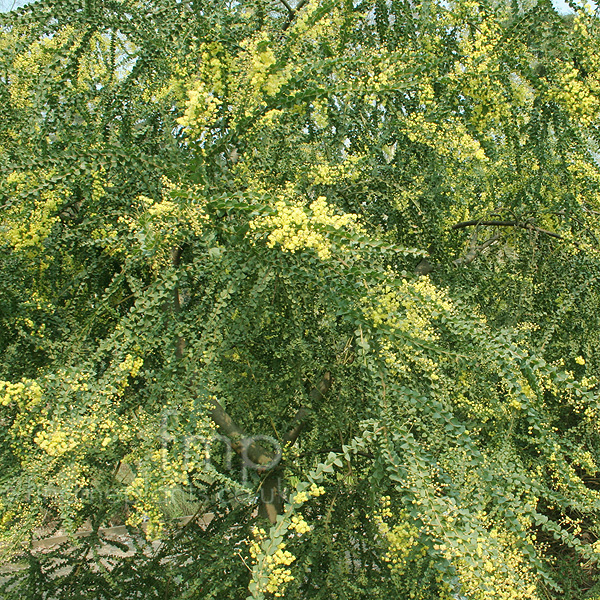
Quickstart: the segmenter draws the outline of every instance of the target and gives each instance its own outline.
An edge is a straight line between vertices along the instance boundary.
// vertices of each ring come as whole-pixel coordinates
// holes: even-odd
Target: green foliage
[[[600,59],[597,16],[586,8],[562,18],[546,3],[351,1],[269,2],[88,1],[68,4],[46,0],[0,17],[0,136],[1,268],[0,313],[1,534],[3,558],[17,569],[0,581],[5,598],[416,598],[537,598],[583,595],[596,582],[599,548],[598,262]],[[83,526],[94,534],[44,553],[33,548],[32,540],[60,529],[72,535]],[[102,526],[125,522],[132,540],[123,557],[103,537]],[[194,519],[182,529],[170,525],[178,511],[215,514],[205,529]]]

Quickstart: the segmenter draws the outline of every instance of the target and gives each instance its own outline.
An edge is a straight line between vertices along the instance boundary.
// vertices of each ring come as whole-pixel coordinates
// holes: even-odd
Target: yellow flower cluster
[[[523,115],[519,115],[521,124],[524,124],[530,120],[527,115],[527,121],[523,120],[524,117],[533,105],[535,99],[535,95],[532,88],[517,74],[513,74],[510,78],[511,92],[515,103],[526,108],[524,111],[519,111]]]
[[[590,550],[596,554],[600,557],[600,540],[597,540],[590,545]]]
[[[285,83],[286,77],[284,73],[276,71],[273,67],[276,65],[276,59],[272,50],[268,47],[264,47],[252,56],[250,73],[251,77],[250,84],[255,91],[263,91],[269,96],[273,96],[277,94]]]
[[[41,431],[35,436],[34,441],[41,449],[45,450],[48,455],[53,456],[60,456],[76,448],[79,442],[79,440],[73,438],[67,431],[60,429],[55,429],[53,432]]]
[[[344,162],[335,164],[328,163],[326,158],[317,153],[317,164],[310,167],[307,173],[307,177],[312,180],[314,185],[329,185],[338,184],[343,181],[357,181],[361,175],[359,164],[364,157],[360,155],[353,155],[347,156]]]
[[[456,566],[461,586],[461,593],[466,597],[476,600],[538,600],[540,597],[537,591],[536,577],[514,542],[510,545],[503,543],[503,536],[496,529],[494,533],[495,539],[491,537],[487,540],[480,540],[475,549],[476,560],[464,554],[456,548],[446,548],[444,554]],[[489,543],[494,541],[499,542],[499,547]],[[500,550],[499,556],[494,550]],[[490,546],[496,546],[493,550]],[[481,563],[484,568],[480,568]]]
[[[437,123],[426,120],[424,114],[418,113],[405,118],[405,123],[408,138],[412,141],[416,141],[434,148],[440,155],[464,161],[476,160],[481,161],[488,161],[486,154],[479,141],[470,134],[463,123],[455,119],[450,119],[445,122]]]
[[[13,404],[17,404],[21,407],[26,408],[30,408],[40,403],[42,396],[42,389],[36,381],[23,378],[20,382],[14,383],[0,380],[0,404],[3,406],[8,406]]]
[[[21,108],[27,107],[36,91],[38,78],[46,71],[49,64],[56,59],[57,53],[62,46],[67,47],[71,44],[75,34],[73,27],[67,26],[57,31],[54,35],[44,37],[39,41],[24,46],[25,50],[21,54],[17,54],[13,62],[11,76],[11,84],[8,88],[11,103],[15,106]],[[3,33],[3,37],[8,35]]]
[[[162,268],[171,263],[171,253],[173,248],[191,236],[201,235],[209,218],[199,203],[178,203],[168,199],[168,193],[177,186],[163,178],[163,186],[164,190],[163,199],[157,202],[144,196],[138,196],[138,202],[143,212],[138,219],[128,218],[120,218],[121,224],[137,235],[139,242],[143,249],[150,248],[153,268],[157,269]]]
[[[498,39],[502,36],[497,22],[493,19],[482,18],[475,27],[465,26],[464,21],[464,14],[461,10],[461,14],[455,13],[451,15],[452,25],[464,30],[459,42],[460,57],[455,63],[447,78],[459,84],[455,93],[465,95],[473,101],[471,119],[471,123],[475,125],[480,129],[491,123],[497,124],[504,118],[511,114],[502,87],[498,86],[496,75],[498,68]],[[461,8],[467,11],[468,2],[461,2]]]
[[[85,372],[75,373],[59,372],[60,387],[53,389],[53,398],[64,407],[72,407],[75,403],[84,410],[76,411],[64,410],[52,415],[48,411],[48,406],[44,403],[35,411],[30,410],[36,405],[41,404],[42,390],[36,382],[27,383],[21,397],[30,399],[13,425],[13,434],[31,439],[50,456],[56,457],[69,453],[75,456],[83,456],[92,449],[99,451],[118,441],[129,442],[139,429],[132,427],[133,418],[139,426],[139,419],[118,413],[121,394],[131,373],[135,374],[141,366],[140,360],[128,356],[124,362],[108,372],[106,376],[111,380],[100,387],[90,383],[91,375]]]
[[[200,137],[214,122],[219,109],[223,104],[223,99],[227,86],[227,75],[230,68],[230,63],[221,44],[217,43],[204,44],[201,66],[197,81],[188,91],[188,98],[183,116],[178,119],[178,123]]]
[[[250,222],[251,230],[271,229],[267,243],[270,248],[278,244],[283,251],[294,253],[298,250],[308,248],[315,250],[320,259],[325,260],[331,256],[331,245],[328,239],[327,228],[339,229],[352,227],[356,222],[357,216],[353,214],[336,215],[333,210],[327,203],[325,197],[320,197],[311,203],[308,211],[300,202],[288,204],[284,201],[278,201],[275,205],[278,214],[264,217],[259,217]]]
[[[582,124],[587,126],[593,123],[597,117],[600,107],[599,103],[595,96],[591,93],[590,86],[581,76],[579,70],[575,68],[569,68],[558,75],[556,85],[550,94],[553,99]]]
[[[338,7],[332,8],[325,14],[321,13],[322,3],[318,0],[309,0],[303,7],[290,30],[292,36],[299,38],[302,45],[317,45],[323,40],[339,39],[342,28],[346,23],[344,19],[343,10]]]
[[[178,123],[183,127],[187,127],[193,132],[199,135],[213,124],[215,120],[216,115],[221,102],[203,81],[201,81],[188,91],[188,98],[184,115],[178,119]]]
[[[295,561],[296,557],[285,549],[285,543],[280,543],[275,552],[262,556],[261,543],[266,539],[266,535],[263,529],[255,528],[253,534],[255,539],[250,542],[249,552],[252,559],[256,562],[262,558],[262,566],[266,573],[266,580],[262,585],[258,587],[258,591],[271,593],[276,597],[283,597],[286,584],[293,580],[293,575],[288,567]]]
[[[474,530],[468,542],[454,535],[456,518],[458,514],[456,504],[450,514],[441,515],[448,535],[447,539],[436,544],[432,547],[454,566],[460,586],[460,595],[477,600],[491,599],[496,600],[539,600],[537,581],[537,576],[528,560],[521,552],[522,543],[517,534],[505,529],[503,519],[497,520],[484,511],[480,511],[475,516],[479,522],[479,534],[474,536]],[[532,496],[523,506],[525,512],[536,506],[538,499]],[[527,526],[528,521],[522,519],[523,526]],[[448,598],[453,596],[449,589]],[[533,540],[528,539],[528,543],[532,544]]]
[[[318,128],[326,129],[329,125],[329,121],[327,113],[327,107],[325,103],[317,100],[312,102],[313,110],[313,114],[312,112],[313,119]]]
[[[105,188],[102,182],[101,174],[97,172],[93,172],[91,176],[92,181],[91,184],[91,198],[92,205],[97,206],[100,201],[106,192]]]
[[[4,240],[16,250],[26,250],[30,255],[35,248],[40,249],[43,242],[50,234],[53,226],[59,220],[56,214],[58,208],[67,196],[68,192],[59,186],[42,192],[35,204],[26,208],[27,213],[25,219],[21,203],[14,203],[17,209],[7,211],[3,224],[0,228],[0,241]],[[8,176],[6,182],[15,194],[29,191],[54,174],[53,172],[27,173],[15,173]]]
[[[210,84],[211,88],[216,95],[220,96],[224,93],[227,81],[228,60],[226,58],[222,44],[215,42],[205,44],[202,54],[202,78]]]
[[[293,580],[293,577],[290,570],[284,567],[274,567],[269,574],[269,580],[266,586],[266,591],[272,593],[276,597],[283,597],[284,592],[282,586]],[[278,558],[281,560],[288,560],[289,557],[283,556]],[[290,555],[293,561],[296,558]],[[291,563],[283,563],[287,565]]]
[[[381,293],[378,293],[375,297],[375,305],[372,307],[370,298],[364,298],[363,301],[368,307],[364,312],[372,321],[376,327],[384,323],[393,328],[399,327],[399,312],[401,308],[401,304],[399,300],[397,292],[389,289]]]
[[[388,563],[390,568],[395,575],[400,575],[407,569],[409,562],[409,556],[412,554],[416,557],[414,549],[418,544],[418,531],[417,527],[409,522],[407,516],[404,512],[399,515],[399,522],[391,526],[385,521],[394,517],[391,508],[391,501],[389,496],[383,496],[381,499],[381,508],[373,514],[373,519],[378,528],[380,534],[386,542],[387,547],[387,551],[383,557],[383,560]],[[425,547],[422,547],[417,554],[422,557],[426,552]]]
[[[314,497],[318,497],[324,494],[325,494],[325,490],[323,486],[318,486],[314,483],[312,483],[309,489],[309,492],[310,496]]]
[[[433,341],[437,339],[437,334],[431,325],[432,312],[450,312],[454,309],[443,292],[438,289],[426,278],[422,277],[412,283],[404,279],[398,288],[387,287],[374,291],[368,296],[363,298],[362,302],[364,306],[363,313],[377,326],[384,323],[394,329],[417,335],[421,339]]]
[[[143,364],[143,359],[140,357],[134,359],[131,354],[127,354],[124,360],[117,366],[120,370],[128,373],[132,377],[136,377],[138,374]]]
[[[309,500],[312,495],[313,498],[317,498],[325,493],[325,487],[312,483],[308,491],[309,492],[299,492],[292,498],[292,502],[297,505],[300,506]]]
[[[363,315],[377,327],[385,327],[414,339],[432,342],[438,340],[439,336],[435,328],[434,321],[436,314],[453,312],[453,307],[443,292],[435,287],[425,276],[413,282],[405,280],[395,288],[384,286],[370,291],[369,295],[361,299]],[[420,377],[424,376],[433,381],[440,379],[440,365],[431,358],[426,351],[411,346],[405,347],[383,340],[379,350],[380,355],[397,375],[414,377],[414,373],[419,373]]]
[[[291,523],[290,528],[296,531],[299,535],[306,533],[310,531],[310,527],[307,523],[303,518],[303,517],[298,515],[294,515],[291,519]]]
[[[293,498],[293,502],[294,504],[299,506],[303,504],[308,501],[309,497],[308,493],[304,492],[298,492]]]
[[[73,422],[68,418],[54,422],[43,422],[44,428],[35,434],[34,442],[51,456],[59,456],[69,452],[88,452],[91,445],[99,448],[105,448],[110,444],[119,440],[129,440],[134,433],[130,426],[130,422],[122,416],[115,415],[113,411],[106,406],[101,406],[97,403],[90,406],[87,414],[80,415],[77,421]]]

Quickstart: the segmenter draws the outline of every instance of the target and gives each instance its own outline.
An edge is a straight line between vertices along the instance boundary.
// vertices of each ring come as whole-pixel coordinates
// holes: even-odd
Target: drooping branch
[[[327,455],[331,453],[341,454],[343,452],[343,448],[339,447],[331,447],[333,448],[328,448],[305,452],[298,456],[303,457],[314,455],[320,455],[324,454]],[[353,450],[354,455],[363,457],[372,460],[376,458],[374,454],[370,452],[363,451]]]
[[[171,250],[171,260],[173,268],[178,268],[180,264],[182,253],[183,255],[183,246],[177,246]],[[178,314],[181,310],[181,302],[179,286],[176,286],[173,291],[173,312]],[[185,346],[185,341],[183,337],[179,337],[177,340],[176,351],[176,355],[177,359],[182,359]]]
[[[260,492],[261,503],[259,509],[259,516],[266,518],[272,523],[276,522],[277,515],[282,513],[283,507],[283,499],[280,494],[281,474],[280,469],[274,469],[270,471],[262,482]],[[292,420],[289,431],[283,436],[284,446],[288,447],[294,444],[304,427],[311,411],[305,407],[301,407]]]
[[[241,457],[245,467],[255,469],[260,474],[266,474],[266,478],[263,480],[260,491],[260,499],[259,514],[267,518],[272,523],[276,522],[277,515],[282,513],[283,502],[279,492],[279,478],[276,474],[283,455],[280,448],[276,453],[266,449],[254,439],[246,434],[233,420],[216,399],[211,399],[210,417],[217,426],[218,432],[229,440],[231,449]]]
[[[210,416],[221,434],[230,440],[231,449],[241,457],[245,466],[256,469],[259,474],[267,474],[261,485],[260,493],[261,503],[259,509],[259,515],[268,518],[271,523],[276,523],[277,514],[281,514],[283,507],[283,500],[280,493],[280,480],[281,476],[280,467],[282,455],[281,449],[275,451],[267,450],[251,436],[247,435],[235,422],[216,399],[210,399]],[[307,407],[301,407],[292,420],[289,431],[283,438],[285,446],[293,445],[302,431],[311,412]],[[331,373],[326,372],[320,382],[311,390],[310,395],[312,401],[322,401],[332,385]]]
[[[245,467],[255,469],[260,474],[266,474],[261,486],[261,504],[258,512],[274,523],[283,508],[283,501],[280,494],[280,473],[278,468],[281,462],[282,454],[282,449],[278,447],[277,451],[268,450],[253,437],[246,434],[243,429],[236,424],[227,412],[216,399],[210,399],[210,417],[217,427],[219,433],[229,440],[231,449],[241,457]],[[294,444],[302,431],[311,412],[307,407],[301,406],[290,423],[290,428],[283,438],[284,445],[288,447]],[[332,384],[331,372],[326,372],[317,385],[312,388],[309,395],[313,404],[323,402]],[[172,249],[171,254],[171,263],[174,268],[180,267],[183,248],[179,246]],[[174,314],[181,312],[180,288],[176,286],[173,291],[173,299],[172,310]],[[176,355],[178,359],[182,359],[186,343],[183,337],[177,338]]]
[[[183,255],[183,247],[179,246],[171,249],[171,258],[172,264],[174,268],[178,268],[180,264],[182,253]],[[174,288],[174,300],[173,298],[174,306],[174,312],[179,312],[181,308],[181,303],[180,298],[179,287]]]
[[[274,468],[279,462],[281,458],[281,453],[272,453],[248,436],[232,419],[216,399],[210,401],[211,407],[210,416],[221,434],[225,436],[230,440],[232,449],[243,459],[245,466],[251,466],[257,468],[258,472],[264,472]],[[177,246],[171,250],[171,265],[177,269],[180,265],[183,247]],[[173,312],[178,314],[181,310],[180,290],[177,285],[173,291]],[[182,359],[185,346],[185,338],[179,337],[177,341],[176,354],[178,359]]]

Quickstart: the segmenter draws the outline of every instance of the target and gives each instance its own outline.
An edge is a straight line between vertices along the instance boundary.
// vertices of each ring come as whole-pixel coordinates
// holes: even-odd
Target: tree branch
[[[259,443],[249,436],[239,427],[216,399],[210,399],[210,416],[220,433],[230,440],[231,449],[242,458],[244,466],[256,469],[259,474],[267,474],[260,488],[261,504],[258,513],[268,518],[271,523],[275,523],[277,515],[281,513],[283,506],[283,501],[280,494],[280,473],[277,467],[281,464],[282,451],[274,452],[266,449]],[[295,443],[305,425],[311,411],[305,407],[301,407],[292,420],[290,430],[283,436],[284,446],[290,446]],[[309,395],[312,402],[317,403],[323,401],[332,384],[331,372],[326,372],[320,381],[311,391]],[[173,248],[171,252],[171,262],[173,267],[179,268],[184,247],[179,246]],[[172,310],[174,314],[181,312],[180,288],[176,286],[173,291],[173,305]],[[180,336],[177,340],[176,355],[178,359],[182,359],[186,341]]]
[[[312,411],[306,407],[302,406],[298,410],[291,423],[291,428],[283,438],[286,446],[292,446],[296,441],[305,425],[308,418]],[[326,372],[319,383],[311,391],[309,395],[312,402],[316,403],[320,402],[324,399],[330,388],[332,383],[331,372]]]
[[[318,384],[313,387],[310,393],[310,398],[313,403],[320,402],[324,400],[331,387],[332,383],[332,378],[330,372],[325,372],[322,378]]]
[[[280,0],[288,9],[290,12],[289,17],[287,21],[282,28],[284,31],[288,29],[292,23],[294,19],[298,13],[308,2],[308,0],[301,0],[293,10],[286,0]]]
[[[180,264],[182,253],[183,255],[183,248],[181,245],[171,249],[171,259],[173,267],[178,268]],[[181,303],[179,286],[176,286],[173,291],[173,312],[177,313],[181,311]],[[177,340],[176,351],[176,355],[177,359],[182,359],[185,346],[185,341],[183,337],[179,337]]]
[[[268,450],[248,436],[235,422],[216,399],[210,399],[211,407],[210,416],[220,433],[230,440],[231,449],[242,458],[245,467],[255,468],[260,475],[274,470],[279,464],[282,456],[281,451],[275,453]],[[283,505],[277,489],[271,490],[270,498],[265,498],[264,489],[261,489],[261,509],[273,524],[276,520],[277,514],[280,514]],[[183,247],[174,247],[171,252],[171,259],[173,267],[179,267],[183,251]],[[181,305],[179,287],[174,288],[173,313],[181,312]],[[180,336],[177,340],[176,355],[178,359],[182,359],[185,346],[185,339]],[[278,478],[275,483],[278,489],[279,485]]]
[[[490,226],[503,227],[510,226],[535,231],[559,239],[564,239],[562,236],[554,232],[549,231],[536,226],[531,223],[524,223],[517,221],[507,221],[491,220],[489,221],[475,220],[461,222],[451,226],[453,230],[474,226]]]
[[[463,257],[453,261],[456,266],[465,265],[469,264],[474,261],[477,257],[484,249],[488,247],[494,243],[501,237],[498,233],[478,246],[475,244],[473,238],[472,239],[470,244],[470,248],[466,255]],[[474,236],[475,241],[476,243],[477,238],[478,237]]]
[[[283,500],[279,492],[280,486],[280,478],[277,468],[280,464],[282,455],[281,451],[274,453],[265,449],[262,445],[252,440],[232,419],[216,399],[212,399],[210,417],[217,426],[219,432],[230,440],[231,447],[242,459],[246,467],[256,468],[259,474],[267,474],[260,487],[260,496],[259,515],[268,519],[271,523],[275,523],[278,515],[283,511]]]
[[[295,11],[294,10],[289,4],[287,1],[288,0],[280,0],[280,1],[290,13],[292,15],[293,15]]]
[[[261,504],[259,508],[259,515],[268,518],[271,523],[276,522],[277,515],[282,513],[283,505],[283,500],[280,492],[281,484],[282,466],[278,468],[270,470],[262,483],[260,492],[261,500]],[[289,447],[294,444],[302,431],[311,412],[308,408],[301,406],[292,420],[290,430],[284,435],[283,439],[285,447]],[[323,376],[320,381],[311,391],[309,395],[312,402],[317,403],[323,401],[331,386],[332,382],[331,373],[327,371]]]
[[[304,452],[298,456],[302,457],[308,456],[316,454],[330,454],[331,452],[338,453],[342,453],[342,448],[325,448],[327,449],[322,449],[309,452]],[[364,451],[352,451],[355,455],[374,460],[376,456],[372,453]]]
[[[211,418],[216,425],[220,433],[227,437],[231,442],[231,447],[244,461],[244,465],[248,467],[255,467],[261,465],[256,469],[260,473],[264,473],[276,467],[279,463],[281,459],[281,453],[274,453],[266,449],[260,444],[252,440],[233,420],[220,404],[218,401],[214,399],[210,401],[212,406],[210,413]]]
[[[306,423],[307,419],[311,412],[308,408],[301,406],[292,420],[290,430],[284,436],[284,442],[286,446],[292,446],[298,438]]]

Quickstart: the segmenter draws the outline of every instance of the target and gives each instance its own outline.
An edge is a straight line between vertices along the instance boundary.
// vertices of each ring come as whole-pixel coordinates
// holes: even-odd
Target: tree
[[[480,2],[245,2],[99,1],[64,6],[48,0],[3,17],[1,167],[3,269],[2,312],[2,530],[7,554],[29,557],[30,566],[4,581],[6,597],[150,597],[423,598],[538,598],[592,585],[598,557],[597,228],[598,19],[586,8],[564,19],[546,2],[522,6]],[[137,537],[133,559],[99,558],[100,526],[118,519],[166,542],[151,558]],[[31,550],[31,538],[52,527],[73,531],[90,521],[94,536],[42,556]],[[205,530],[194,518],[184,529],[168,527],[176,502],[215,516]]]

